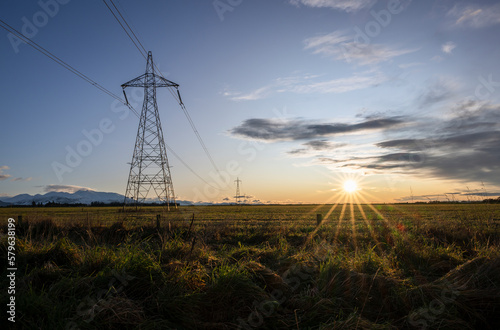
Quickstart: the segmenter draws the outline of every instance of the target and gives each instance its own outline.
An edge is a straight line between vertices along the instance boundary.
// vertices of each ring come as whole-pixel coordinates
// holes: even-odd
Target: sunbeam
[[[356,227],[354,211],[354,207],[353,202],[352,195],[350,195],[349,203],[350,209],[350,217],[352,228],[352,236],[355,248],[356,251],[358,247],[357,244]]]
[[[363,219],[369,231],[371,236],[376,243],[376,246],[380,253],[382,253],[383,252],[380,246],[380,242],[373,228],[364,211],[362,206],[359,202],[359,201],[356,196],[356,203]]]
[[[337,226],[334,238],[334,242],[336,242],[338,235],[340,231],[341,226],[343,221],[343,217],[344,217],[347,204],[345,203],[343,203],[343,204],[337,225]]]

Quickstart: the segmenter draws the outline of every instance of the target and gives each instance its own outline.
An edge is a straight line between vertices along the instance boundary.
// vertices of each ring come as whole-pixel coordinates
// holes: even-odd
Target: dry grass
[[[493,205],[397,205],[364,206],[364,216],[354,207],[354,224],[347,213],[342,220],[339,209],[317,227],[315,213],[326,214],[332,206],[280,206],[185,208],[161,217],[161,228],[155,227],[158,209],[150,208],[134,214],[125,214],[114,208],[60,209],[0,209],[1,214],[23,213],[24,224],[17,232],[18,294],[19,328],[132,329],[138,328],[227,329],[245,328],[292,329],[495,329],[500,328],[500,207]],[[2,262],[6,263],[6,237],[2,234],[0,247]],[[2,286],[7,283],[3,273]],[[193,213],[196,220],[190,225]]]

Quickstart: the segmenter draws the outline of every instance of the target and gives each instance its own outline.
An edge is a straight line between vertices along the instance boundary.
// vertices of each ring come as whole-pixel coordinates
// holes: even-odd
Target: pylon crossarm
[[[129,87],[150,87],[154,85],[156,87],[174,87],[178,89],[179,85],[169,80],[157,75],[153,73],[146,73],[125,83],[121,85],[122,88]]]

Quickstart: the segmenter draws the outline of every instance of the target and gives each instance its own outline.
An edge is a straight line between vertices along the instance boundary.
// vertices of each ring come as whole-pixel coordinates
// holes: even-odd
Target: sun
[[[354,180],[346,180],[343,184],[343,188],[345,192],[349,193],[353,193],[358,189],[357,184]]]

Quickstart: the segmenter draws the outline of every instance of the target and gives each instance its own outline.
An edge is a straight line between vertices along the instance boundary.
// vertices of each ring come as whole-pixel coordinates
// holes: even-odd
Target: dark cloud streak
[[[255,139],[267,141],[288,141],[314,139],[339,134],[360,132],[366,130],[386,129],[398,126],[406,122],[400,117],[391,117],[393,118],[372,119],[356,124],[335,123],[317,124],[312,124],[308,121],[296,119],[292,120],[262,119],[258,118],[248,119],[238,126],[230,130],[230,134],[242,138]]]

